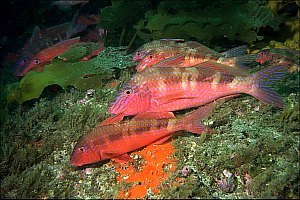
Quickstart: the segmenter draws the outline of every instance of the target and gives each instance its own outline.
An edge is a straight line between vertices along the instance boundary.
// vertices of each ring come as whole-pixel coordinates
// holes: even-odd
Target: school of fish
[[[106,35],[106,30],[100,28],[96,28],[96,24],[99,22],[100,18],[99,14],[91,13],[87,11],[90,11],[83,6],[88,6],[88,2],[81,1],[83,4],[73,17],[71,23],[65,23],[53,26],[42,30],[37,25],[34,29],[31,37],[27,40],[19,54],[15,67],[14,75],[19,76],[23,76],[27,74],[30,70],[42,71],[45,65],[52,61],[52,59],[60,55],[68,50],[74,46],[72,45],[82,42],[94,42],[98,43],[98,48],[93,52],[85,57],[80,61],[86,61],[99,54],[104,48],[104,39]]]
[[[281,79],[288,70],[287,64],[277,63],[258,72],[250,74],[246,66],[253,62],[263,63],[269,61],[274,61],[275,56],[271,57],[264,53],[246,54],[246,46],[237,47],[221,53],[215,51],[197,42],[186,42],[181,39],[162,39],[147,43],[136,50],[133,56],[134,61],[139,62],[136,67],[138,72],[129,80],[123,84],[116,94],[109,106],[109,112],[115,115],[100,123],[96,128],[79,139],[73,150],[70,161],[73,166],[81,166],[113,158],[117,160],[131,160],[127,153],[151,144],[157,144],[167,141],[175,131],[184,130],[199,134],[211,129],[200,124],[199,120],[206,118],[214,107],[214,102],[223,99],[228,99],[243,94],[251,95],[262,102],[280,108],[284,106],[280,95],[271,88],[272,84]],[[174,116],[173,111],[200,107],[179,119]],[[124,116],[135,116],[132,120],[122,121]]]

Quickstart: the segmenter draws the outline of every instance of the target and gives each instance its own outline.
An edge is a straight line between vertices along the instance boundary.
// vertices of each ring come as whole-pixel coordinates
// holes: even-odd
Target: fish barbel
[[[109,107],[109,112],[116,115],[135,115],[144,112],[159,112],[164,113],[204,105],[220,98],[225,98],[229,96],[236,95],[243,93],[251,95],[263,102],[278,107],[283,107],[282,99],[277,93],[270,88],[271,84],[279,80],[288,69],[284,66],[274,66],[247,76],[232,68],[222,68],[212,63],[208,65],[199,64],[193,67],[185,68],[174,68],[170,67],[164,68],[150,68],[140,73],[138,73],[119,90]]]
[[[210,131],[210,129],[204,125],[203,125],[198,121],[208,116],[213,107],[213,103],[212,103],[189,113],[178,119],[144,119],[134,118],[128,121],[124,121],[120,123],[105,125],[99,125],[90,132],[84,135],[80,138],[75,146],[70,159],[70,163],[74,166],[80,166],[97,162],[108,159],[115,158],[118,160],[123,160],[128,161],[130,158],[127,153],[148,145],[151,144],[161,144],[168,140],[172,136],[175,131],[186,130],[193,133],[200,134],[206,131]]]

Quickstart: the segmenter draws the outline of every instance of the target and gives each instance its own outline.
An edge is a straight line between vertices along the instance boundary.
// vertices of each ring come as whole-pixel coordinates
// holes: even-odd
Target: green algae
[[[87,54],[87,48],[83,46],[76,46],[78,47],[74,47],[70,49],[66,52],[58,56],[58,58],[64,60],[62,61],[67,61],[73,63],[73,62],[77,62]]]
[[[257,2],[253,1],[244,2],[234,1],[224,4],[220,7],[221,2],[216,1],[212,2],[205,2],[205,6],[199,2],[193,1],[188,5],[184,2],[173,2],[167,0],[161,2],[158,6],[157,10],[148,10],[145,14],[145,19],[140,20],[134,27],[137,31],[138,36],[147,41],[160,38],[185,38],[183,39],[195,38],[199,41],[209,42],[221,37],[234,41],[237,40],[249,43],[263,39],[263,36],[259,35],[258,30],[263,27],[270,26],[274,31],[278,30],[280,24],[284,18],[283,16],[273,16],[271,9],[261,5]],[[226,12],[221,11],[225,8]]]

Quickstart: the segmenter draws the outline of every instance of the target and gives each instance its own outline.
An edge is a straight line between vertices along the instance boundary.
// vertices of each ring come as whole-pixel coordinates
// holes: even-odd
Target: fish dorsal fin
[[[207,62],[203,62],[196,65],[193,67],[199,67],[203,68],[204,73],[205,71],[213,74],[217,72],[219,72],[223,74],[226,74],[238,76],[248,76],[249,74],[248,70],[243,69],[238,67],[233,67],[225,65],[211,61],[205,61]]]
[[[219,54],[219,53],[202,44],[198,42],[194,41],[190,41],[186,42],[187,47],[188,47],[199,50],[200,51],[204,51],[205,53],[218,54]]]
[[[35,26],[35,27],[30,40],[30,46],[35,43],[38,42],[41,38],[40,30],[39,26]]]
[[[41,40],[42,40],[41,33],[39,26],[35,26],[35,27],[32,34],[31,38],[30,38],[28,46],[26,47],[26,51],[27,53],[32,55],[37,53],[42,49]]]

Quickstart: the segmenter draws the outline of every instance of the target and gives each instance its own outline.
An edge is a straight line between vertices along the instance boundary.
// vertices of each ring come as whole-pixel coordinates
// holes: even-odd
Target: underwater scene
[[[300,0],[141,0],[90,0],[78,1],[13,0],[2,2],[0,43],[1,67],[0,89],[1,161],[0,167],[1,185],[1,199],[15,198],[132,199],[251,199],[255,198],[290,199],[299,199],[300,172],[299,165],[300,155],[299,66],[300,36],[299,32]]]

